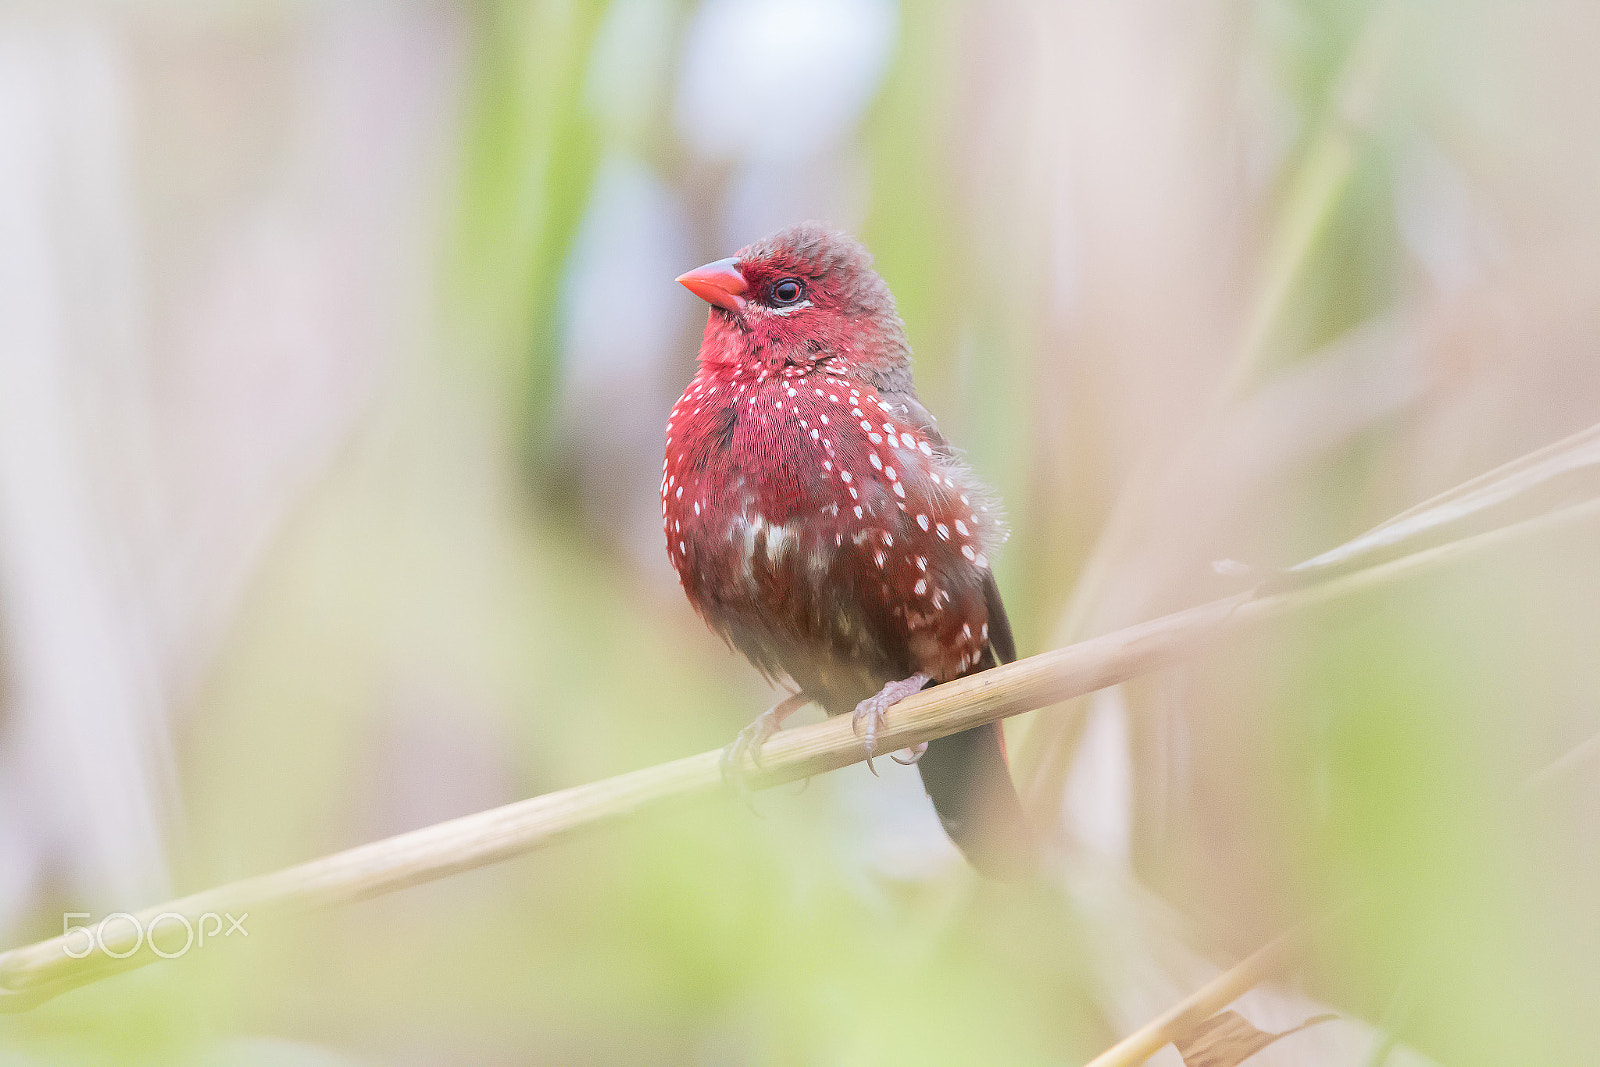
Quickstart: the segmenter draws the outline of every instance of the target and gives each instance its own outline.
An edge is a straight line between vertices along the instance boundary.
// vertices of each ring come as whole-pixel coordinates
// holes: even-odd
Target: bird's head
[[[887,285],[872,267],[870,253],[853,237],[810,221],[789,227],[741,249],[736,255],[687,272],[676,280],[712,305],[699,358],[706,363],[749,364],[774,371],[786,365],[804,367],[825,364],[838,373],[855,373],[870,379],[896,380],[909,373],[909,352],[902,324]]]

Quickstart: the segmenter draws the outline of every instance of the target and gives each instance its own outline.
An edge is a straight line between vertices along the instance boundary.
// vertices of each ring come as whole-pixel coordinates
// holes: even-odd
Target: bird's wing
[[[1003,602],[992,570],[986,570],[983,579],[983,590],[989,617],[989,630],[990,644],[999,663],[1009,663],[1017,658],[1015,640]],[[913,394],[897,393],[885,398],[899,409],[899,415],[907,421],[917,425],[932,447],[950,462],[965,470],[965,465],[939,431],[935,418]]]
[[[988,615],[990,645],[999,663],[1010,663],[1017,658],[1014,636],[992,571],[985,571],[983,586]]]

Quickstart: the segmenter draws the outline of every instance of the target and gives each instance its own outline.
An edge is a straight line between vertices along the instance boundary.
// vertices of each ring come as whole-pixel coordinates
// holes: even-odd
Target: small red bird
[[[786,229],[676,279],[711,305],[695,375],[667,421],[662,495],[667,551],[696,612],[770,679],[790,678],[800,691],[758,718],[729,749],[730,766],[737,769],[796,708],[813,701],[832,714],[852,713],[870,753],[885,708],[922,688],[1015,659],[1014,642],[989,561],[1006,534],[992,498],[954,454],[914,392],[908,343],[892,296],[859,241],[812,222]],[[1032,867],[1034,850],[1006,764],[998,723],[935,740],[921,754],[918,769],[946,832],[982,873],[1015,878]]]

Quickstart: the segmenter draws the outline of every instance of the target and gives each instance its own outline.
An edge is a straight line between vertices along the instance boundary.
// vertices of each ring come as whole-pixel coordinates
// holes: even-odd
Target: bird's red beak
[[[747,281],[738,268],[736,259],[731,257],[707,264],[679,276],[676,280],[705,301],[733,312],[741,310],[744,305],[744,295],[748,290]]]

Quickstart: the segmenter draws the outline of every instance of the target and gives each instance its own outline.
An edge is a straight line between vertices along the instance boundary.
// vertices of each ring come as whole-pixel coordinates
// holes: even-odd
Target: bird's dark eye
[[[773,285],[771,292],[771,303],[777,306],[784,306],[791,305],[799,301],[804,293],[804,288],[797,279],[784,279]]]

